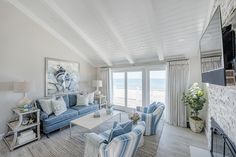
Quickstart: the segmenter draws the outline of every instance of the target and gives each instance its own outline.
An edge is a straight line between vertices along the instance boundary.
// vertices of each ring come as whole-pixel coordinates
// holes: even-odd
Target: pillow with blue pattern
[[[148,106],[147,113],[152,113],[157,109],[159,105],[155,102],[154,102]]]
[[[113,139],[114,138],[121,135],[125,134],[129,132],[131,132],[132,128],[132,123],[133,125],[132,121],[130,121],[123,123],[119,124],[118,122],[114,122],[113,125],[113,127],[111,131],[107,142],[108,142],[108,143],[112,141]]]

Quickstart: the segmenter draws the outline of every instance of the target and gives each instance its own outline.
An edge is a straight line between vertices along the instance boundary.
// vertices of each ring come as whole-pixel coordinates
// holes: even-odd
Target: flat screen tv
[[[224,55],[222,27],[221,19],[221,15],[220,8],[218,7],[212,17],[205,31],[200,40],[200,50],[201,64],[202,78],[202,82],[207,83],[225,86],[226,85],[225,72]]]

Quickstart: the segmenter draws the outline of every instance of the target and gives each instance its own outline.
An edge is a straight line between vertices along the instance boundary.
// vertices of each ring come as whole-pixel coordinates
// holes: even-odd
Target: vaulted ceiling
[[[207,16],[208,8],[210,0],[6,0],[9,2],[45,29],[52,35],[59,40],[66,46],[79,55],[85,60],[96,67],[105,66],[111,66],[119,64],[132,64],[144,62],[159,61],[170,57],[183,56],[188,57],[197,55],[199,42],[205,20]]]

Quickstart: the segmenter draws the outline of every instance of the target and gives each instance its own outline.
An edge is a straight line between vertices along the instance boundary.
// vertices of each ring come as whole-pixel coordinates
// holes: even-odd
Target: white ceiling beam
[[[110,60],[109,60],[104,52],[105,51],[102,51],[98,45],[94,43],[86,33],[82,30],[78,26],[61,8],[52,0],[44,0],[45,3],[59,16],[77,33],[96,53],[108,66],[112,66],[112,64]]]
[[[96,67],[96,65],[95,65],[81,52],[71,43],[65,38],[62,36],[56,31],[40,18],[37,16],[31,11],[27,8],[20,2],[17,0],[7,0],[7,1],[18,9],[22,12],[28,17],[36,23],[42,27],[52,35],[58,40],[60,41],[71,50],[79,55],[80,57],[93,66]]]
[[[147,16],[150,26],[150,28],[154,34],[154,40],[156,44],[156,52],[158,57],[160,61],[163,61],[164,59],[164,54],[165,52],[163,43],[162,38],[160,31],[160,28],[158,28],[159,24],[158,22],[162,21],[160,20],[162,19],[158,18],[159,16],[157,12],[154,10],[159,10],[154,8],[156,6],[155,1],[151,0],[147,0],[145,1],[141,1],[143,2],[142,5],[146,8]]]
[[[130,64],[134,64],[134,60],[132,58],[128,53],[129,51],[124,41],[117,30],[114,26],[110,20],[110,17],[109,19],[107,12],[106,14],[102,8],[101,10],[102,5],[101,7],[101,1],[99,1],[96,0],[91,2],[90,7],[93,3],[93,10],[97,13],[96,15],[99,19],[99,20],[103,21],[104,26],[108,28],[109,32],[118,43],[121,47],[123,49],[123,53],[122,53],[128,61]],[[96,3],[96,6],[94,6],[94,3]]]

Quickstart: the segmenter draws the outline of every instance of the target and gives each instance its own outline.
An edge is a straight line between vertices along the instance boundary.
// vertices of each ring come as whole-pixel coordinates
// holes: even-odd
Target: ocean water
[[[150,86],[151,90],[165,90],[165,79],[151,79],[150,82]],[[142,80],[140,79],[128,79],[127,81],[128,89],[141,89],[142,87]],[[118,89],[124,89],[124,80],[122,79],[114,79],[113,82],[113,86],[114,86]]]

